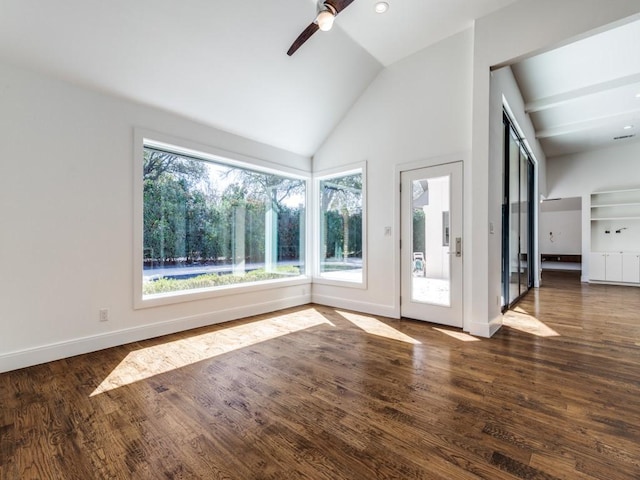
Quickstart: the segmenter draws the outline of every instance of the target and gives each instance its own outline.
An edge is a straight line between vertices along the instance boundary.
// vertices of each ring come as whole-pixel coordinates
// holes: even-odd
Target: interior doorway
[[[557,271],[572,272],[579,277],[582,270],[582,202],[582,197],[568,197],[566,198],[551,198],[545,199],[540,203],[539,216],[539,237],[538,242],[541,261],[541,280],[545,283],[545,272]]]

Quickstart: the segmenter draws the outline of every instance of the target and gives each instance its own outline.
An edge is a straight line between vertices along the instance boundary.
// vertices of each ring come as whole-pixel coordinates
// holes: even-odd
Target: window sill
[[[149,295],[138,298],[134,301],[134,309],[141,309],[188,302],[202,300],[224,297],[274,289],[302,285],[306,285],[311,283],[311,277],[301,275],[296,277],[278,280],[272,280],[242,284],[224,286],[202,289],[197,289]]]
[[[327,277],[314,276],[312,282],[314,284],[322,285],[343,287],[350,288],[363,289],[363,290],[367,288],[366,283],[362,281],[352,281],[344,279],[339,279]]]

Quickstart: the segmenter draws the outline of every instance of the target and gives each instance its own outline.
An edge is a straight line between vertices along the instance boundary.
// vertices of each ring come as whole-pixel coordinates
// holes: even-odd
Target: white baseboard
[[[612,285],[623,286],[636,287],[640,287],[640,284],[638,283],[619,282],[615,281],[609,281],[597,280],[589,279],[585,282],[587,283],[599,285]]]
[[[181,318],[95,335],[44,345],[0,355],[0,373],[14,370],[73,356],[92,352],[120,345],[196,328],[266,313],[310,303],[311,295],[302,295],[234,308]]]
[[[502,326],[503,322],[503,318],[502,313],[487,323],[475,322],[472,323],[469,332],[472,335],[481,337],[486,338],[491,338]]]
[[[338,308],[346,309],[368,314],[382,316],[390,318],[400,318],[396,308],[392,306],[382,305],[350,300],[340,297],[336,297],[325,295],[312,294],[312,302],[321,305]]]

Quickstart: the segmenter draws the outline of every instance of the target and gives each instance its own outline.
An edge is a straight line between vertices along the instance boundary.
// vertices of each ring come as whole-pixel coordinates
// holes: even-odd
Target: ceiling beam
[[[628,120],[630,116],[640,115],[640,109],[634,109],[628,111],[615,113],[615,114],[592,118],[583,121],[565,124],[537,131],[536,134],[536,138],[541,139],[555,137],[608,126],[614,121],[618,120],[623,123]]]
[[[525,104],[525,113],[532,113],[538,112],[552,108],[574,101],[578,100],[586,96],[592,95],[635,84],[638,84],[640,89],[640,73],[638,73],[584,87],[559,94],[543,98],[532,101]]]

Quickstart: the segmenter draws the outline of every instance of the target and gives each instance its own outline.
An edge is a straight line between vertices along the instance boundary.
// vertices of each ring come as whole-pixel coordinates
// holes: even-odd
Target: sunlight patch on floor
[[[561,336],[557,332],[532,315],[527,314],[523,309],[516,307],[516,308],[505,313],[503,320],[503,325],[527,333],[541,337],[550,337]]]
[[[421,344],[421,342],[397,330],[372,316],[343,311],[335,311],[347,320],[368,333],[374,335],[411,344]]]
[[[460,331],[447,330],[441,328],[433,327],[433,329],[439,332],[449,336],[455,339],[466,342],[476,342],[481,340],[468,334]]]
[[[333,325],[316,311],[310,310],[302,315],[298,313],[279,316],[275,318],[248,323],[219,330],[209,333],[152,346],[131,352],[124,359],[89,396],[93,396],[161,374],[252,345],[323,324]]]

